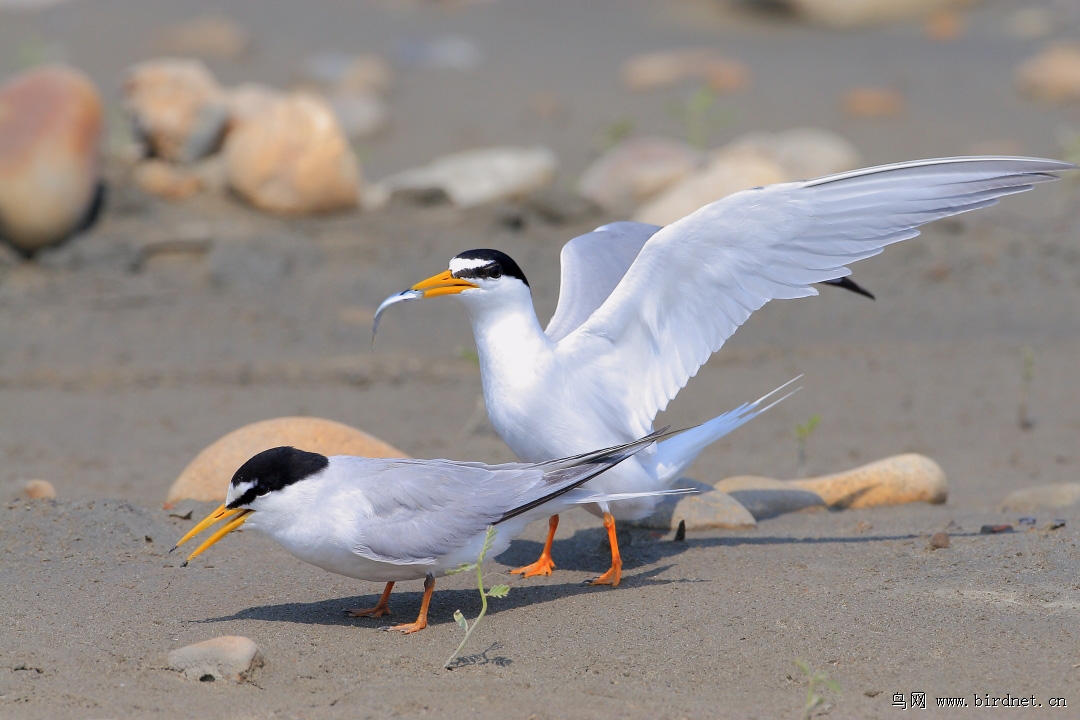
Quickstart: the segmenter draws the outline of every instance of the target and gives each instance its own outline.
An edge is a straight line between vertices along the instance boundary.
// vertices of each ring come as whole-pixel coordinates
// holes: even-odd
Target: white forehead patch
[[[255,486],[255,483],[251,481],[246,481],[236,485],[230,484],[226,499],[226,505],[235,499],[243,496],[245,492]]]
[[[453,257],[449,264],[449,269],[452,274],[456,275],[464,271],[486,266],[492,263],[491,258],[465,258]]]

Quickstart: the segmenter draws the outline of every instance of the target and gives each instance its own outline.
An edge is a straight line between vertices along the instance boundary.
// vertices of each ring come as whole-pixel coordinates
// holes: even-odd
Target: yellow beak
[[[439,274],[422,281],[412,286],[410,290],[422,292],[425,298],[459,293],[467,289],[480,287],[478,285],[466,280],[453,277],[449,269]]]
[[[236,516],[235,518],[220,528],[200,545],[195,551],[191,553],[181,566],[185,566],[193,559],[244,523],[246,519],[253,511],[249,509],[238,508],[234,509],[227,509],[223,503],[219,508],[202,520],[179,540],[170,552],[211,526],[223,520]]]

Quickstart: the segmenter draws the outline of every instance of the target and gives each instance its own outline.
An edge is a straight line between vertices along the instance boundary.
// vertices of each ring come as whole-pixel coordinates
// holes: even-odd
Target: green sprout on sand
[[[820,414],[815,413],[806,423],[796,426],[795,432],[797,443],[797,456],[796,477],[802,477],[804,473],[807,451],[807,446],[808,438],[821,421]]]
[[[702,150],[708,147],[709,141],[714,132],[728,123],[730,119],[730,112],[717,109],[717,93],[706,85],[702,85],[683,103],[673,107],[672,112],[684,124],[687,143]]]
[[[465,564],[447,573],[453,574],[470,570],[475,568],[477,576],[477,583],[481,599],[482,606],[479,614],[471,624],[465,618],[460,609],[456,610],[453,615],[455,620],[465,631],[465,636],[443,667],[447,669],[453,669],[451,665],[467,642],[471,634],[487,612],[489,597],[502,598],[506,596],[511,588],[507,585],[495,585],[485,592],[482,575],[482,564],[487,551],[491,548],[497,531],[494,526],[488,526],[484,542],[476,563]]]
[[[795,660],[796,665],[809,682],[803,710],[803,720],[809,720],[814,712],[825,700],[824,692],[830,692],[837,695],[842,694],[841,686],[824,672],[812,672],[808,664],[801,660]]]

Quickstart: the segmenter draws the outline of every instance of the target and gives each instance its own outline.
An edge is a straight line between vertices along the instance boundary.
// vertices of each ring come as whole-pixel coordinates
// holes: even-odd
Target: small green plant
[[[837,695],[843,694],[840,685],[829,677],[826,672],[812,672],[808,664],[801,660],[794,660],[795,664],[807,679],[808,685],[803,711],[803,720],[809,720],[814,712],[825,700],[824,692],[830,692]]]
[[[623,117],[610,122],[601,132],[595,142],[600,151],[605,151],[613,147],[633,133],[636,123],[634,119],[630,117]]]
[[[1034,367],[1034,353],[1031,347],[1025,347],[1023,351],[1023,368],[1020,400],[1018,406],[1018,425],[1023,431],[1031,430],[1035,424],[1035,418],[1031,415],[1029,406],[1030,396],[1030,387],[1033,379]]]
[[[807,447],[808,438],[821,421],[821,416],[815,413],[808,421],[801,425],[796,426],[795,431],[797,443],[797,454],[796,477],[803,477],[806,463]]]
[[[672,108],[672,112],[684,125],[687,142],[691,145],[702,150],[706,149],[713,133],[728,122],[730,113],[716,109],[717,99],[717,93],[706,85],[702,85],[683,103]]]
[[[484,542],[476,563],[464,564],[454,570],[449,571],[448,574],[454,574],[467,571],[475,568],[477,576],[477,582],[482,604],[481,611],[471,624],[465,618],[460,609],[456,610],[453,616],[455,620],[465,631],[465,636],[454,652],[448,659],[444,665],[445,669],[452,669],[452,663],[464,647],[473,631],[485,615],[488,607],[488,598],[502,598],[506,596],[511,588],[507,585],[495,585],[485,592],[482,574],[482,564],[487,551],[491,548],[497,531],[494,526],[488,526]]]

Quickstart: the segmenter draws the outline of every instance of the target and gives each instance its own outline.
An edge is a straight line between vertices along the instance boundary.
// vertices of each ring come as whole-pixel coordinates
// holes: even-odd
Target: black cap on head
[[[453,276],[457,278],[468,279],[495,279],[505,276],[517,278],[527,286],[528,282],[520,268],[511,257],[500,251],[492,249],[473,249],[459,254],[451,260],[450,268]]]
[[[270,449],[259,453],[243,464],[236,472],[230,482],[233,487],[251,484],[242,494],[227,505],[231,509],[249,504],[257,497],[281,489],[315,474],[326,468],[329,463],[328,457],[320,454],[304,451],[292,447],[284,446]]]

